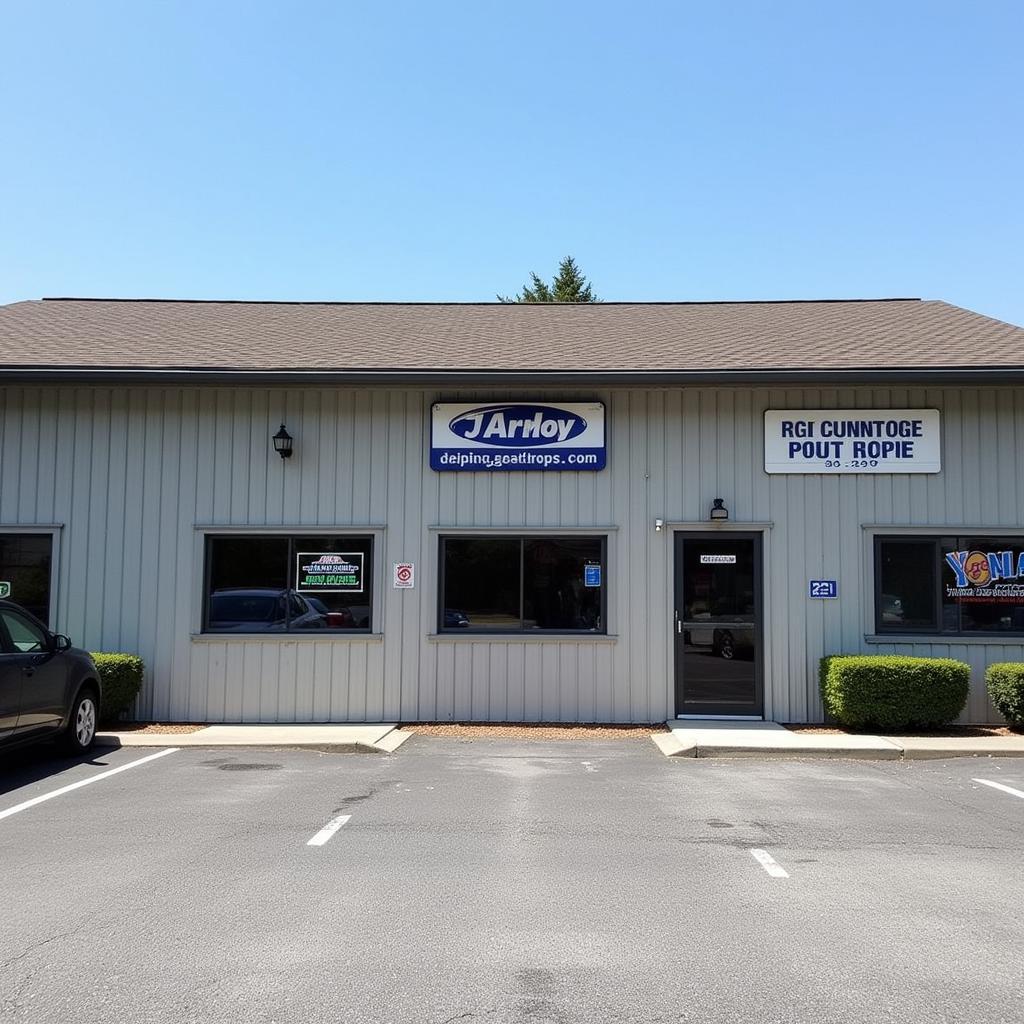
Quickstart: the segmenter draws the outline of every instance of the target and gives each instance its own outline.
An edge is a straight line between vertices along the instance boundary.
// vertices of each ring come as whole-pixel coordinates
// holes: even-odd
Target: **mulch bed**
[[[151,723],[129,722],[116,722],[105,724],[99,731],[162,734],[187,734],[196,732],[206,727],[207,725],[183,723]]]
[[[662,723],[643,725],[613,725],[542,723],[413,723],[399,725],[401,730],[427,736],[464,739],[597,740],[648,739],[653,733],[668,731]]]

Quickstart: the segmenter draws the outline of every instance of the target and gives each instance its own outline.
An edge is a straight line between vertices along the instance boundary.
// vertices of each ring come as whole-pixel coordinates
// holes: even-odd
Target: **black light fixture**
[[[714,498],[712,507],[708,518],[713,521],[723,521],[728,520],[729,516],[728,510],[724,505],[724,500],[721,498]]]
[[[282,423],[278,432],[272,438],[274,450],[284,459],[291,457],[292,451],[293,439],[286,429],[284,424]]]

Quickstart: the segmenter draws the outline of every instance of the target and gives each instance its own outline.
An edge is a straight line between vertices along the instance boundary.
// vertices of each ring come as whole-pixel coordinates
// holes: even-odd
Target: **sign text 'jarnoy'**
[[[590,471],[603,469],[606,463],[604,407],[601,403],[579,403],[551,404],[513,402],[481,406],[470,403],[435,404],[432,411],[430,466],[436,470],[543,470]]]

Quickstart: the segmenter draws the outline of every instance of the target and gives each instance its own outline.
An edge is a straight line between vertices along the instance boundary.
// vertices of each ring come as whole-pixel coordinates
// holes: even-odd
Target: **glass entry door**
[[[675,686],[677,715],[760,717],[763,712],[761,610],[761,535],[726,532],[675,534]]]

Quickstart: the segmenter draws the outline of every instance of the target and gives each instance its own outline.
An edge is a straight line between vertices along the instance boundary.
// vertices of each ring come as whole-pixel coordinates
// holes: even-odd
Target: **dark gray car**
[[[87,652],[73,648],[68,637],[52,633],[36,618],[18,605],[7,601],[0,601],[0,747],[4,748],[41,739],[60,737],[71,751],[79,753],[89,750],[94,740],[101,706],[102,690],[95,664]]]

